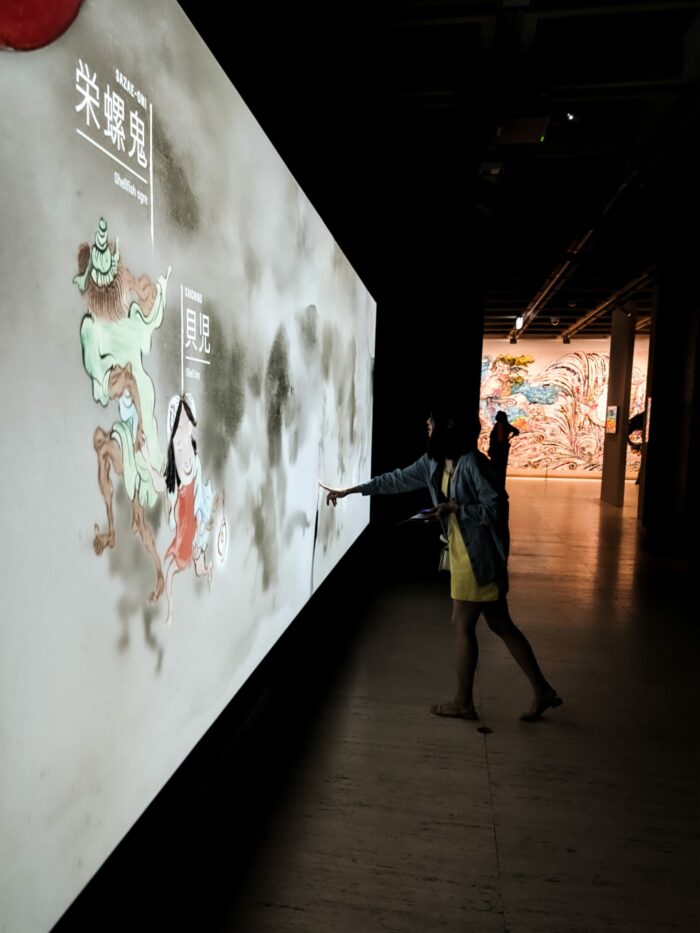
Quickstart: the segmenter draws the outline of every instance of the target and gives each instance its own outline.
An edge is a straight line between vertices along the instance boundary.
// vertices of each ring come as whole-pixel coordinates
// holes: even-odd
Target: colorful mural
[[[551,341],[519,341],[516,352],[512,352],[511,345],[487,340],[484,344],[482,363],[480,412],[482,424],[480,447],[486,452],[497,411],[504,411],[509,420],[521,433],[511,441],[508,474],[586,476],[599,477],[601,473],[606,416],[609,356],[609,341],[587,341],[567,346]],[[648,338],[636,342],[630,402],[630,416],[644,411]],[[631,442],[628,447],[627,476],[636,476],[640,461],[640,446]]]

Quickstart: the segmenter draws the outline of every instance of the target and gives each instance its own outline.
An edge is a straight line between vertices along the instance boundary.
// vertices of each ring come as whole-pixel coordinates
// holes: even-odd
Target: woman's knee
[[[480,614],[480,608],[479,604],[458,600],[453,600],[452,617],[452,621],[455,626],[466,631],[474,630]]]
[[[515,626],[509,614],[507,605],[501,601],[484,606],[484,616],[489,627],[494,633],[502,636],[515,630]]]

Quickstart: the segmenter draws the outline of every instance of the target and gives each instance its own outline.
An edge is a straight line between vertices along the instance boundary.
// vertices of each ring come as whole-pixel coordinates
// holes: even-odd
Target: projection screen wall
[[[370,476],[373,349],[376,306],[303,193],[174,0],[90,0],[67,32],[44,50],[0,55],[4,129],[0,143],[3,289],[0,376],[5,415],[1,454],[3,537],[0,679],[0,930],[31,933],[51,927],[209,727],[368,522],[368,499],[353,497],[337,512],[324,506],[317,480],[352,485]]]

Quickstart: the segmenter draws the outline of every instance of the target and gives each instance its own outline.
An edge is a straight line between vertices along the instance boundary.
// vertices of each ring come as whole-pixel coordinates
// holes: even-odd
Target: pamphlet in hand
[[[399,524],[418,522],[424,523],[434,521],[434,508],[427,508],[418,512],[406,519],[398,523]]]

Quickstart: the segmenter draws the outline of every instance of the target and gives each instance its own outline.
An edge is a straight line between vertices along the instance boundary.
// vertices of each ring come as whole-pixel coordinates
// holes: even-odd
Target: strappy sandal
[[[524,713],[520,716],[520,720],[524,722],[534,722],[540,719],[546,710],[552,708],[557,708],[563,704],[563,699],[557,695],[556,691],[552,690],[546,697],[538,700],[535,710]]]
[[[450,718],[457,718],[474,721],[478,719],[478,714],[475,709],[461,709],[450,702],[444,703],[435,703],[430,708],[430,712],[435,715]]]

